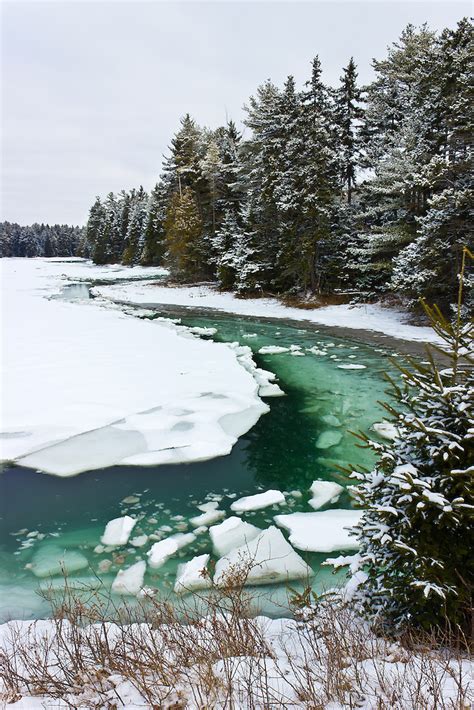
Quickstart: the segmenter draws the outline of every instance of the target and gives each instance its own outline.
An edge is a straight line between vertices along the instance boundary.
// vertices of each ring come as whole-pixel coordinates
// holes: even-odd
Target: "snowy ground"
[[[438,338],[430,328],[413,326],[406,323],[407,314],[394,309],[384,308],[376,304],[344,305],[329,306],[311,310],[288,307],[271,298],[253,299],[238,299],[231,293],[221,293],[209,286],[187,287],[168,287],[155,284],[121,284],[96,288],[96,292],[104,297],[136,304],[160,304],[175,305],[198,308],[210,308],[241,315],[290,319],[313,322],[322,325],[374,331],[405,340],[425,342],[439,342]]]
[[[0,653],[5,671],[0,683],[0,696],[12,710],[65,710],[69,708],[124,708],[131,710],[178,707],[189,710],[204,708],[246,710],[289,710],[317,708],[324,710],[418,710],[431,708],[468,710],[472,698],[472,663],[461,654],[432,651],[419,645],[416,652],[410,652],[397,643],[377,637],[356,617],[343,609],[337,614],[331,613],[304,621],[259,617],[249,622],[216,614],[197,626],[136,624],[132,627],[118,627],[113,624],[72,627],[66,620],[56,626],[52,621],[26,622],[16,621],[0,626]]]
[[[143,320],[94,300],[69,302],[49,297],[59,293],[64,285],[73,281],[155,277],[162,273],[161,269],[98,267],[76,260],[69,263],[42,259],[2,259],[2,369],[1,458],[62,476],[121,463],[143,465],[201,460],[227,454],[239,436],[245,433],[268,408],[258,396],[259,384],[268,385],[264,374],[255,379],[248,353],[201,339],[166,322]]]

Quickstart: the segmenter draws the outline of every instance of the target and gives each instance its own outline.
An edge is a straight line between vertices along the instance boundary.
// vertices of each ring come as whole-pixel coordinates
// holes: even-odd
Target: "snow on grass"
[[[124,284],[97,288],[98,293],[107,298],[122,300],[132,303],[161,304],[176,305],[199,308],[210,308],[240,315],[282,318],[317,323],[322,325],[375,331],[403,340],[427,342],[441,342],[430,327],[413,326],[406,323],[407,314],[400,310],[385,308],[377,304],[340,305],[328,306],[315,309],[302,309],[285,306],[274,298],[246,299],[237,298],[233,293],[222,293],[209,286],[187,287],[170,287],[157,284]]]
[[[230,579],[242,573],[245,577],[245,584],[254,585],[270,584],[298,579],[309,579],[313,573],[311,569],[295,551],[276,527],[271,526],[252,540],[239,547],[233,549],[216,563],[214,581],[217,586],[228,583]]]
[[[358,523],[363,513],[357,510],[334,509],[320,512],[296,513],[274,516],[275,523],[289,532],[289,542],[298,549],[311,552],[332,552],[338,550],[358,549],[358,543],[355,537],[349,534],[349,529]]]
[[[237,358],[247,355],[227,346],[190,337],[186,339],[167,324],[126,315],[118,309],[104,308],[94,300],[70,302],[48,297],[58,293],[67,281],[65,275],[75,278],[129,277],[130,271],[124,267],[97,267],[81,262],[52,262],[39,259],[3,259],[0,266],[2,274],[2,315],[3,319],[1,458],[61,476],[74,475],[82,471],[120,464],[145,465],[198,461],[228,454],[239,436],[248,431],[268,408],[258,397],[258,385],[247,362],[247,372]],[[132,274],[142,274],[142,267],[133,267]]]
[[[240,513],[262,509],[272,505],[285,503],[285,497],[279,490],[269,490],[268,491],[250,496],[243,497],[233,502],[230,507],[232,511]]]

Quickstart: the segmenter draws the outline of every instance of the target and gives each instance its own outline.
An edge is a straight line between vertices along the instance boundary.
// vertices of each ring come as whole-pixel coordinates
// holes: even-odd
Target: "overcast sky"
[[[426,21],[434,29],[452,26],[470,11],[470,2],[374,2],[197,2],[83,1],[59,0],[55,2],[6,0],[2,2],[2,219],[21,223],[46,222],[84,223],[93,197],[140,185],[150,190],[159,175],[162,157],[183,113],[190,112],[198,123],[215,127],[231,117],[240,122],[243,116],[242,105],[266,77],[280,84],[291,72],[300,86],[308,78],[311,58],[319,53],[326,81],[334,85],[351,55],[357,60],[361,82],[371,80],[371,57],[381,58],[388,44],[396,40],[406,23],[418,25]]]

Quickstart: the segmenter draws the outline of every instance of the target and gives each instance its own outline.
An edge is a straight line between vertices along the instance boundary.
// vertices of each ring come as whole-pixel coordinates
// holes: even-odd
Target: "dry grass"
[[[48,696],[70,708],[118,708],[130,701],[129,692],[135,693],[145,708],[243,708],[269,710],[284,708],[324,709],[332,702],[338,707],[383,710],[463,710],[470,707],[465,646],[458,635],[454,645],[452,633],[440,647],[440,638],[407,636],[401,644],[377,636],[346,606],[337,601],[317,603],[296,612],[294,618],[272,623],[249,615],[253,595],[244,588],[245,576],[231,579],[226,587],[212,590],[206,595],[194,594],[188,602],[173,606],[166,600],[145,597],[139,604],[116,606],[109,596],[95,593],[84,595],[67,587],[54,604],[54,621],[46,627],[44,622],[34,622],[29,627],[13,622],[0,647],[0,674],[5,702],[12,702],[23,696]]]

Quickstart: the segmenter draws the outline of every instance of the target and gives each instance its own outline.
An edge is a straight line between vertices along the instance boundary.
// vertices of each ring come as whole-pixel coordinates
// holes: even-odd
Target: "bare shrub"
[[[0,644],[0,675],[3,699],[8,703],[25,696],[46,697],[65,702],[69,708],[118,708],[132,702],[152,708],[243,708],[269,710],[284,708],[324,709],[332,702],[343,708],[363,707],[378,710],[457,710],[469,708],[469,663],[465,640],[451,632],[443,639],[410,634],[396,642],[379,636],[336,596],[314,601],[308,592],[300,596],[292,618],[273,621],[249,614],[256,601],[256,592],[245,587],[248,570],[233,570],[222,586],[184,597],[180,602],[151,596],[116,604],[109,594],[69,588],[67,581],[61,594],[49,594],[54,613],[51,621],[11,622]]]

